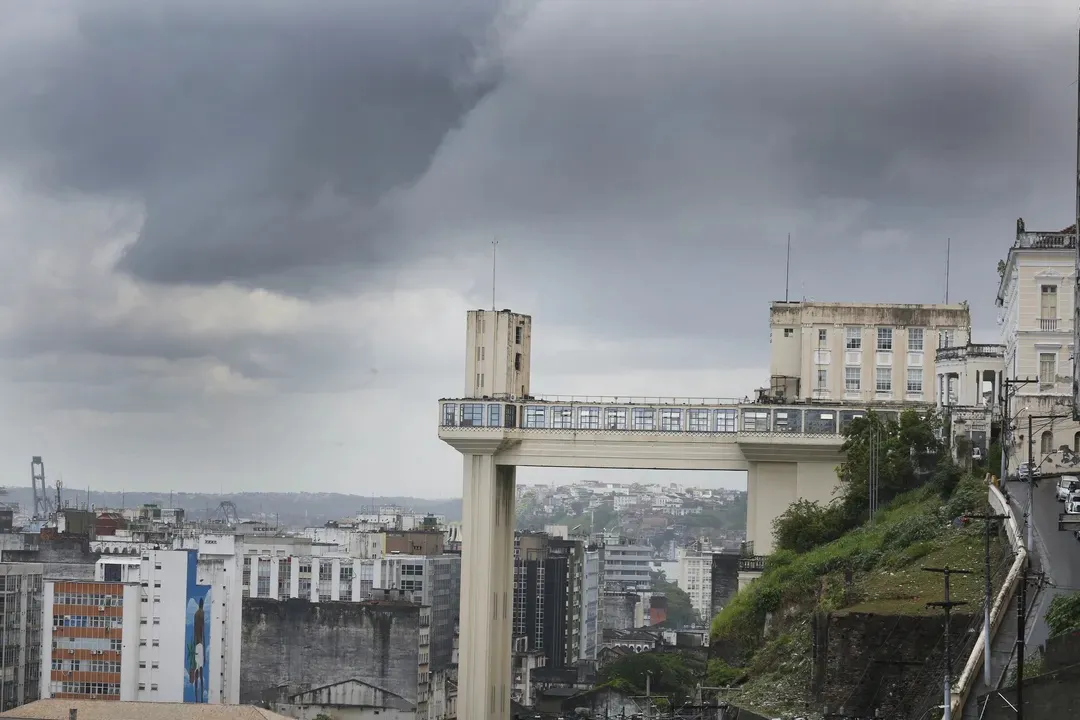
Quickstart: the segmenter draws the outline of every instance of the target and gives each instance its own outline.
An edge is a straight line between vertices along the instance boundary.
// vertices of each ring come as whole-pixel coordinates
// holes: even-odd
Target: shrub
[[[931,481],[932,485],[943,499],[950,497],[964,476],[963,470],[948,457],[939,462],[933,474]]]
[[[885,532],[883,538],[883,547],[888,550],[902,550],[918,543],[933,539],[940,530],[940,524],[934,516],[921,514],[907,517],[888,528]]]
[[[776,549],[803,553],[837,539],[848,529],[839,505],[822,505],[818,502],[801,499],[794,503],[772,523]]]
[[[1068,632],[1080,629],[1080,593],[1075,593],[1071,595],[1058,595],[1053,598],[1045,615],[1045,620],[1052,637]]]
[[[984,480],[969,474],[964,476],[956,486],[946,505],[946,512],[949,519],[955,518],[970,513],[977,512],[985,508],[988,502],[988,487]]]

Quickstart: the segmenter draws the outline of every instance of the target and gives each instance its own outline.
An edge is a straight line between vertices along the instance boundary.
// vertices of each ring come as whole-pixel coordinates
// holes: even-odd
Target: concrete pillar
[[[465,533],[462,549],[458,702],[458,717],[479,720],[510,720],[511,665],[511,634],[513,590],[513,549],[515,514],[515,467],[496,465],[493,454],[464,454],[463,522]]]

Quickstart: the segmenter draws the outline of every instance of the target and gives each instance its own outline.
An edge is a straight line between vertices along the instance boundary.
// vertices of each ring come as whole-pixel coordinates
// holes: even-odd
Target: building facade
[[[0,713],[40,698],[42,666],[43,565],[34,563],[0,563],[0,609],[3,619],[0,642],[3,651],[0,655]]]
[[[932,398],[936,349],[967,344],[970,339],[971,320],[967,304],[864,304],[796,302],[773,302],[770,311],[771,377],[770,395],[790,402],[795,400],[925,402]]]
[[[705,549],[698,547],[678,548],[676,553],[678,566],[678,573],[677,584],[689,597],[693,608],[702,619],[707,621],[711,612],[712,600],[712,555],[711,548]]]
[[[1037,463],[1065,447],[1075,453],[1080,447],[1080,426],[1072,419],[1074,330],[1073,321],[1075,312],[1073,288],[1076,282],[1076,233],[1073,227],[1057,232],[1029,232],[1021,218],[1017,223],[1016,238],[1005,260],[999,264],[1000,281],[996,300],[999,308],[998,320],[1004,347],[1005,375],[1012,380],[1029,381],[1015,386],[1010,398],[1011,423],[1006,445],[1010,473],[1027,457],[1027,417],[1032,416],[1059,416],[1054,419],[1042,418],[1032,424]]]
[[[228,587],[228,570],[215,571],[216,564],[208,560],[200,569],[198,550],[148,550],[140,557],[106,557],[97,562],[95,582],[45,579],[43,603],[45,617],[52,619],[43,629],[43,646],[50,651],[42,662],[41,697],[56,697],[159,702],[228,703],[239,700],[239,640],[235,600],[239,595]]]
[[[524,398],[530,395],[531,317],[506,310],[500,311],[474,310],[467,313],[467,336],[470,350],[466,357],[465,398]]]
[[[605,585],[608,589],[647,590],[652,587],[651,573],[653,550],[652,546],[637,544],[625,538],[605,538],[603,572]]]

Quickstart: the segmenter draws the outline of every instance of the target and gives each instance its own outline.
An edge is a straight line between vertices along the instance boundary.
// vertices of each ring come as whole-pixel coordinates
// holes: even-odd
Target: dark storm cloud
[[[736,343],[763,338],[767,301],[783,296],[784,236],[795,234],[791,294],[825,300],[939,301],[942,274],[933,268],[948,235],[961,259],[951,295],[989,303],[994,263],[1018,214],[1055,228],[1071,213],[1073,9],[1047,2],[1011,15],[932,6],[913,14],[904,2],[877,2],[869,9],[837,2],[530,3],[517,25],[502,26],[493,0],[483,3],[231,3],[228,10],[192,3],[82,4],[78,36],[24,52],[0,82],[0,158],[49,185],[141,199],[149,215],[123,269],[157,281],[212,283],[227,277],[307,295],[428,254],[452,255],[500,236],[500,269],[538,296],[537,321],[590,325],[601,332],[651,338],[702,334]],[[496,59],[474,73],[474,54]]]
[[[386,234],[376,206],[387,191],[414,182],[423,174],[444,137],[495,83],[494,73],[476,71],[475,62],[497,9],[497,0],[454,2],[383,0],[376,2],[157,2],[148,4],[96,0],[66,5],[78,16],[77,30],[10,58],[0,81],[1,158],[37,170],[34,179],[48,188],[135,197],[146,204],[147,218],[138,242],[123,261],[123,269],[154,281],[212,283],[225,279],[277,274],[311,264],[330,265],[344,259],[365,265],[383,260],[372,238]]]

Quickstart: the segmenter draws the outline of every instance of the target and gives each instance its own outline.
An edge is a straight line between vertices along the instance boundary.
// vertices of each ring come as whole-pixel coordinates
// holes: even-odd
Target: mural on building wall
[[[200,585],[197,581],[197,551],[189,551],[187,573],[187,594],[185,618],[185,671],[183,695],[185,703],[208,703],[207,681],[209,674],[208,662],[209,626],[209,618],[211,606],[211,594],[209,585]]]

